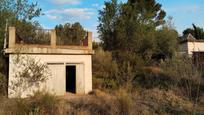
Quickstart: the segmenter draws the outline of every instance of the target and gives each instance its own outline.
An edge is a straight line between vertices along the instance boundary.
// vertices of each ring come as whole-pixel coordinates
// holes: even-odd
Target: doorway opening
[[[76,66],[72,65],[68,65],[67,67],[66,65],[66,92],[76,93]]]

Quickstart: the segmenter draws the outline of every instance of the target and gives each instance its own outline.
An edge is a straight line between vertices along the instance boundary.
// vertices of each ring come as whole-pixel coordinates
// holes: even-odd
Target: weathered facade
[[[83,43],[78,46],[61,46],[56,44],[56,38],[57,38],[55,30],[51,30],[50,34],[51,38],[51,40],[50,44],[46,45],[35,45],[21,44],[16,42],[16,30],[14,27],[10,27],[9,30],[9,37],[8,48],[5,49],[5,53],[9,56],[9,83],[8,96],[11,98],[16,96],[18,94],[12,93],[12,92],[10,88],[12,84],[12,81],[15,81],[15,74],[16,69],[13,60],[14,57],[20,54],[22,56],[28,56],[40,61],[42,63],[46,64],[48,67],[51,73],[47,81],[44,83],[40,85],[40,89],[46,89],[46,90],[59,96],[65,95],[68,92],[70,92],[78,94],[86,94],[92,91],[92,56],[93,52],[92,47],[92,34],[91,32],[87,32],[87,37],[81,42]],[[22,97],[27,97],[28,95],[32,95],[33,91],[36,90],[40,90],[35,88],[30,88],[30,89],[24,92],[22,92]],[[20,69],[22,68],[17,68]]]
[[[198,40],[195,38],[190,34],[188,36],[184,36],[181,40],[179,46],[179,54],[190,57],[192,58],[195,65],[200,67],[204,67],[204,40]]]
[[[204,40],[198,40],[194,38],[190,33],[188,36],[183,37],[181,41],[180,40],[179,49],[179,53],[185,55],[189,55],[190,57],[192,56],[194,52],[204,52]]]

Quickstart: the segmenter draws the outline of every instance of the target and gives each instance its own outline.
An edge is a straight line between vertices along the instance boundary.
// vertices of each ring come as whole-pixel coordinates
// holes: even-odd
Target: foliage
[[[86,36],[86,32],[79,22],[77,22],[73,24],[67,23],[63,25],[60,24],[55,27],[57,35],[57,44],[62,45],[79,45],[81,42]]]
[[[133,110],[132,112],[133,106],[133,101],[130,94],[124,89],[119,89],[116,94],[117,101],[119,102],[119,106],[118,109],[121,115],[125,115],[126,114],[130,115],[133,114]]]
[[[9,0],[1,0],[0,5],[0,21],[1,19],[0,26],[0,49],[4,48],[3,47],[4,33],[5,33],[6,25],[8,22],[8,26],[17,26],[16,23],[20,20],[25,20],[27,22],[31,21],[34,17],[39,17],[37,16],[41,15],[41,9],[39,8],[37,3],[30,2],[27,0],[15,0],[17,1]]]
[[[94,55],[93,56],[93,74],[94,84],[95,88],[114,88],[112,89],[116,88],[118,83],[116,79],[118,71],[118,67],[116,62],[112,59],[112,54],[110,52],[106,51],[107,52],[103,51],[99,46],[99,48],[94,51],[96,51]]]
[[[140,70],[142,71],[137,72],[135,79],[133,81],[133,86],[136,87],[141,87],[145,89],[159,88],[162,89],[170,89],[174,83],[172,79],[171,78],[171,77],[166,76],[163,72],[159,67],[154,67],[148,66],[150,67],[144,67]]]
[[[156,39],[157,37],[156,41],[157,45],[156,50],[156,55],[160,54],[165,56],[166,58],[170,58],[174,56],[176,53],[177,49],[178,45],[177,47],[177,42],[178,34],[176,30],[170,29],[166,27],[163,27],[163,28],[157,31],[156,36],[157,36]]]
[[[144,114],[190,114],[188,115],[192,114],[193,109],[193,103],[187,99],[171,90],[164,90],[156,88],[152,88],[154,89],[150,89],[142,90],[133,94],[133,99],[136,103],[137,104],[133,106],[138,109],[135,111]]]
[[[112,55],[110,52],[102,50],[101,47],[97,47],[99,48],[94,50],[96,51],[95,54],[93,56],[93,72],[94,88],[105,89],[115,90],[123,86],[125,87],[132,84],[131,82],[132,82],[135,76],[135,69],[134,71],[133,66],[129,61],[125,61],[122,63],[117,63],[114,59],[113,61]]]
[[[183,95],[188,97],[189,99],[195,101],[197,104],[197,100],[198,100],[201,93],[200,94],[201,89],[200,91],[201,82],[203,81],[202,74],[202,69],[201,71],[195,66],[190,58],[182,58],[177,57],[167,61],[160,66],[163,68],[164,74],[165,74],[173,80],[175,84],[174,83],[174,87],[178,87],[183,94]]]
[[[9,0],[1,0],[0,6],[0,10],[3,11],[9,11],[13,13],[17,19],[25,19],[30,20],[35,17],[40,15],[41,9],[37,7],[39,5],[36,3],[30,2],[27,0],[15,0],[17,1]]]
[[[147,24],[151,24],[155,26],[158,26],[164,23],[165,22],[164,19],[165,15],[166,17],[166,12],[163,10],[161,8],[162,5],[158,3],[154,0],[150,0],[146,1],[142,0],[128,0],[128,4],[132,6],[135,12],[133,12],[137,14],[136,15],[135,19],[137,19],[140,23]]]
[[[33,114],[42,115],[53,114],[62,115],[67,114],[94,115],[92,114],[101,115],[121,115],[128,114],[126,115],[139,114],[193,114],[193,112],[191,111],[196,111],[194,114],[203,114],[203,109],[200,105],[195,108],[193,103],[187,99],[172,90],[163,90],[156,88],[153,89],[139,90],[138,89],[133,92],[130,92],[123,88],[122,89],[116,90],[109,93],[98,90],[93,91],[90,95],[86,96],[62,97],[57,98],[55,96],[45,92],[41,92],[35,93],[35,95],[29,98],[25,99],[0,99],[1,103],[0,104],[0,114]]]
[[[98,13],[100,14],[99,21],[100,23],[98,27],[99,34],[102,41],[102,45],[104,49],[113,52],[128,52],[129,54],[136,55],[132,57],[140,57],[146,61],[146,63],[150,61],[153,54],[155,53],[157,44],[155,38],[156,40],[156,34],[155,36],[156,28],[157,27],[165,23],[164,18],[166,14],[161,8],[161,5],[154,0],[146,1],[142,0],[136,1],[129,1],[126,3],[122,3],[118,4],[117,0],[111,0],[113,1],[105,2],[105,8]]]
[[[24,35],[28,29],[29,30],[31,29],[29,27],[27,30],[24,25],[30,26],[33,25],[32,27],[34,27],[35,24],[32,23],[32,19],[41,15],[41,9],[39,8],[37,3],[31,2],[27,0],[14,0],[16,1],[10,0],[0,0],[0,38],[0,72],[6,76],[8,71],[8,60],[4,57],[2,52],[3,48],[4,40],[5,37],[8,38],[8,28],[9,26],[13,26],[21,28],[22,31],[21,31]],[[22,27],[24,28],[22,30],[21,26]],[[3,64],[2,68],[1,65],[1,64]],[[27,32],[29,33],[29,31]],[[7,42],[8,44],[8,41]]]
[[[118,18],[120,5],[118,5],[117,0],[113,0],[110,2],[105,2],[105,6],[103,10],[99,11],[99,21],[100,23],[98,27],[98,31],[100,34],[99,33],[100,39],[101,39],[103,44],[102,44],[104,49],[107,50],[114,50],[117,45],[118,44],[114,44],[117,43],[117,40],[115,36],[115,31],[116,21]]]
[[[188,28],[183,31],[183,32],[184,37],[186,35],[191,34],[197,39],[204,39],[204,32],[203,28],[199,27],[194,24],[192,24],[193,26],[193,28]]]
[[[37,22],[26,22],[26,20],[18,20],[20,21],[16,21],[16,41],[17,43],[26,44],[40,44],[49,45],[50,43],[51,35],[50,37],[51,32],[48,30],[43,30],[39,23]]]
[[[1,100],[0,109],[0,114],[12,115],[14,114],[23,115],[21,114],[36,115],[44,115],[46,114],[53,115],[59,112],[58,109],[58,107],[59,103],[58,98],[53,95],[46,92],[47,91],[40,92],[42,91],[36,91],[33,96],[26,99],[18,98],[10,99],[4,98],[6,99]]]
[[[31,3],[27,1],[29,0],[19,0],[15,1],[11,0],[1,0],[0,5],[0,21],[1,19],[0,26],[0,50],[2,51],[3,47],[3,43],[4,39],[7,35],[8,38],[8,32],[6,33],[6,24],[8,24],[7,26],[16,26],[20,28],[21,28],[23,34],[26,35],[25,31],[30,30],[32,26],[33,29],[34,28],[34,24],[31,22],[27,22],[29,21],[33,18],[39,16],[40,14],[41,9],[37,7],[37,3]],[[0,61],[3,65],[0,69],[3,74],[7,74],[7,67],[6,65],[8,64],[6,58],[2,57],[2,52],[0,54]],[[25,26],[30,26],[30,28],[25,28]]]
[[[11,87],[9,87],[17,96],[22,97],[24,92],[29,90],[31,88],[35,87],[39,87],[40,83],[41,83],[45,82],[50,74],[48,69],[47,65],[43,64],[38,60],[37,62],[36,59],[28,56],[26,56],[18,55],[13,58],[14,65],[16,68],[16,69],[12,71],[15,71],[15,75],[14,77],[15,79],[11,81]]]
[[[36,91],[38,92],[34,92],[34,95],[30,97],[32,99],[30,105],[29,103],[30,113],[32,113],[30,112],[37,114],[37,113],[40,114],[46,114],[53,115],[57,113],[58,109],[59,101],[56,96],[53,95],[48,93],[47,91]]]
[[[188,28],[184,30],[183,33],[184,36],[190,34],[194,36],[195,36],[194,30],[192,28]]]

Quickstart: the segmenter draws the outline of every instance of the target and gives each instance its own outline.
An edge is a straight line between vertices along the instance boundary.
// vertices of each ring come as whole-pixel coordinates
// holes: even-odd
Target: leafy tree
[[[0,7],[0,11],[7,12],[13,13],[11,14],[17,19],[22,19],[31,20],[35,17],[37,17],[41,14],[41,10],[42,9],[38,8],[38,4],[36,3],[30,2],[27,0],[14,0],[16,1],[10,0],[1,0]]]
[[[104,43],[102,44],[104,49],[107,50],[111,50],[116,49],[113,47],[115,47],[117,42],[115,38],[115,31],[116,21],[118,18],[120,6],[117,1],[118,0],[111,0],[111,2],[105,2],[105,6],[103,10],[99,11],[99,21],[100,23],[98,27],[99,36],[101,40]]]
[[[204,39],[204,32],[203,28],[199,27],[194,24],[192,24],[193,28],[188,28],[183,31],[183,35],[186,35],[191,34],[197,39]]]
[[[198,27],[194,24],[192,24],[194,29],[195,38],[198,39],[204,39],[204,33],[203,28]]]
[[[157,44],[156,51],[155,55],[160,56],[158,55],[163,56],[165,56],[162,58],[170,58],[175,55],[175,54],[177,50],[177,42],[178,34],[176,30],[168,29],[170,28],[163,27],[163,28],[157,31],[156,37],[157,39],[156,38],[157,42],[156,40]]]
[[[6,24],[8,24],[7,27],[10,26],[12,26],[19,27],[23,25],[27,25],[28,23],[32,24],[32,19],[41,15],[41,10],[42,9],[38,8],[38,4],[36,3],[31,2],[27,0],[0,0],[0,37],[0,73],[4,75],[6,77],[8,70],[8,59],[3,56],[2,53],[4,41],[5,35],[8,37],[8,31],[6,35],[5,32],[6,28]],[[19,28],[25,33],[28,30],[24,28],[23,29]]]
[[[194,29],[190,28],[188,28],[183,31],[183,35],[187,35],[190,34],[194,36],[195,36]]]
[[[0,5],[0,21],[1,19],[0,26],[0,51],[3,47],[3,42],[6,25],[6,22],[7,24],[8,22],[9,26],[18,26],[15,24],[19,22],[19,20],[25,20],[24,23],[26,22],[30,22],[34,17],[37,17],[41,15],[41,9],[39,8],[37,3],[30,2],[27,0],[14,0],[16,1],[10,0],[1,0]]]
[[[175,54],[177,50],[177,44],[178,32],[176,31],[172,21],[172,17],[169,17],[167,21],[163,26],[162,28],[157,30],[156,35],[156,51],[154,55],[152,56],[158,59],[165,58],[170,58],[175,55]]]
[[[86,32],[82,26],[79,22],[77,22],[73,24],[67,23],[63,25],[60,24],[55,27],[57,34],[58,39],[57,40],[57,44],[64,45],[79,45],[81,40],[83,40],[85,38],[86,34]]]
[[[49,32],[48,32],[45,30],[43,30],[39,23],[35,21],[36,22],[26,22],[26,20],[17,20],[15,26],[16,24],[16,41],[17,43],[34,44],[50,44],[50,36]]]
[[[135,14],[137,11],[137,16],[138,18],[136,19],[140,20],[140,23],[151,24],[155,25],[153,26],[158,26],[164,23],[165,22],[164,19],[165,15],[166,17],[166,13],[165,11],[161,9],[161,4],[155,2],[157,1],[154,0],[128,0],[128,4],[130,4],[135,10]]]
[[[104,49],[107,50],[115,52],[128,52],[132,54],[137,55],[142,58],[146,60],[150,60],[152,55],[154,52],[156,47],[155,40],[155,31],[158,26],[164,23],[164,18],[166,14],[161,8],[161,5],[155,2],[157,1],[153,0],[149,0],[147,1],[141,0],[130,0],[126,3],[122,3],[118,4],[117,0],[112,0],[109,2],[105,2],[105,6],[107,6],[101,11],[99,11],[100,16],[99,19],[100,24],[98,27],[101,41],[102,39]]]

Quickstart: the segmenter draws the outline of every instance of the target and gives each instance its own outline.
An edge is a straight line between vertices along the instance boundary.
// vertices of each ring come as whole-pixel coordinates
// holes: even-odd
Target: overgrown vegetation
[[[57,44],[60,45],[80,45],[80,43],[81,43],[84,38],[85,40],[86,34],[86,32],[82,26],[79,22],[77,22],[73,24],[68,23],[64,24],[65,25],[60,24],[55,27],[57,36]]]
[[[18,98],[25,97],[27,96],[23,93],[30,91],[29,89],[38,88],[39,88],[40,84],[45,83],[49,76],[50,76],[50,72],[47,66],[47,65],[44,64],[40,62],[41,61],[34,58],[24,55],[19,54],[15,56],[12,59],[15,69],[11,71],[15,73],[14,78],[10,80],[10,87],[8,87],[10,95],[16,94],[15,97],[20,97]]]
[[[133,67],[126,63],[124,66],[118,66],[119,64],[115,63],[117,66],[110,65],[115,62],[109,58],[109,61],[103,61],[103,56],[99,57],[97,55],[107,55],[111,53],[109,52],[95,50],[98,52],[93,57],[93,63],[95,63],[93,66],[93,77],[95,89],[100,89],[112,95],[117,95],[117,93],[121,93],[118,98],[124,107],[119,109],[120,110],[125,109],[126,113],[138,113],[139,111],[143,114],[153,114],[151,113],[160,114],[202,114],[204,105],[202,101],[204,93],[203,86],[204,79],[202,73],[203,71],[198,69],[193,63],[191,58],[181,57],[176,57],[160,62],[159,65],[153,66],[147,66],[143,65],[140,69],[134,70]],[[113,73],[109,72],[109,70],[118,70]],[[131,109],[132,105],[134,108],[138,108],[138,110]],[[111,88],[106,86],[108,80],[108,86],[112,86]],[[97,77],[100,75],[105,75],[103,76]],[[101,60],[104,63],[100,63]],[[98,69],[99,67],[104,69]],[[121,92],[121,88],[124,90]],[[125,97],[119,97],[123,95]],[[101,73],[98,75],[99,71]],[[103,70],[108,69],[105,71]]]
[[[199,27],[194,24],[192,24],[193,28],[188,28],[183,31],[183,34],[186,35],[190,34],[194,36],[196,40],[197,39],[202,39],[200,40],[204,39],[204,32],[203,28]]]
[[[8,69],[8,58],[7,58],[3,55],[4,41],[5,39],[3,38],[8,38],[8,27],[10,26],[14,26],[19,27],[25,25],[28,27],[30,27],[30,25],[34,26],[32,19],[41,15],[41,10],[42,9],[38,8],[38,3],[28,2],[28,0],[19,0],[15,1],[11,0],[1,0],[0,5],[0,21],[1,19],[0,26],[0,74],[4,74],[2,75],[7,78],[3,78],[3,79],[7,79]],[[25,31],[29,30],[25,28],[24,31]],[[7,43],[6,46],[8,45]],[[7,29],[7,33],[6,31]],[[29,31],[28,32],[29,34]],[[25,32],[24,33],[25,35]],[[7,42],[8,44],[8,41]]]
[[[58,109],[59,103],[57,97],[54,97],[56,96],[50,94],[45,91],[36,91],[33,96],[29,97],[31,99],[27,99],[15,98],[9,100],[5,98],[1,98],[0,100],[1,102],[0,107],[0,114],[5,114],[9,115],[18,114],[22,115],[23,114],[35,114],[42,115],[46,114],[53,115],[59,111],[57,111]]]

